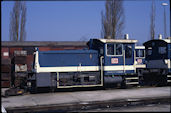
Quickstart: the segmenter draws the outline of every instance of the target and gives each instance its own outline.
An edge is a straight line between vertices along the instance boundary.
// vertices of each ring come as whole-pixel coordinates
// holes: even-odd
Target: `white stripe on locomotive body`
[[[168,68],[171,68],[171,62],[169,58],[168,61]]]
[[[37,68],[36,72],[79,72],[86,71],[84,72],[89,71],[99,71],[99,66],[68,66],[64,67],[41,67]]]
[[[136,65],[136,68],[146,68],[146,65],[144,64],[139,64],[141,65]]]
[[[37,67],[36,71],[37,73],[42,72],[81,72],[85,71],[83,72],[96,71],[100,71],[100,66],[67,66],[65,67]],[[105,72],[106,71],[115,71],[120,70],[118,71],[123,70],[125,69],[126,70],[135,70],[135,69],[134,65],[128,65],[122,66],[124,65],[120,65],[118,66],[103,66]]]
[[[134,65],[124,65],[126,66],[120,65],[119,66],[117,65],[115,66],[104,66],[104,71],[115,71],[119,70],[117,71],[124,70],[135,70],[135,69]]]

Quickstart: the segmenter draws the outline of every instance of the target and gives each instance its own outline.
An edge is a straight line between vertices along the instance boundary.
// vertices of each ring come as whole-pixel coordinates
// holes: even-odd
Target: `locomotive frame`
[[[122,87],[126,87],[126,85],[151,85],[158,84],[155,80],[159,80],[163,79],[162,85],[165,85],[167,82],[167,74],[170,74],[170,60],[171,52],[169,39],[159,39],[158,42],[162,42],[165,41],[165,45],[167,42],[168,47],[168,51],[167,56],[168,54],[168,59],[164,59],[164,63],[168,65],[168,67],[164,69],[166,73],[160,73],[162,68],[158,68],[150,67],[149,69],[149,64],[147,63],[147,59],[148,47],[147,43],[156,42],[156,40],[151,40],[144,43],[144,46],[136,46],[137,40],[123,39],[118,40],[116,39],[90,39],[87,44],[89,48],[81,50],[75,50],[53,51],[43,52],[36,49],[35,56],[35,60],[33,70],[33,75],[29,77],[28,81],[29,81],[31,85],[30,87],[33,89],[44,87],[49,87],[53,89],[69,88],[82,87],[106,87],[107,85],[118,84]],[[154,71],[157,71],[159,76],[155,76],[154,84],[150,78],[153,77],[149,74],[153,74]],[[141,52],[146,56],[136,56],[136,51],[145,51]],[[58,61],[60,60],[66,60],[66,62],[58,62],[54,63],[53,61]],[[72,60],[71,63],[68,59],[68,58]],[[140,58],[141,62],[137,62]],[[117,51],[117,47],[119,48]],[[147,82],[151,82],[150,84]]]
[[[119,40],[109,39],[111,40],[105,39],[92,39],[87,43],[90,49],[86,50],[78,50],[68,51],[70,50],[62,51],[57,51],[39,52],[37,48],[35,55],[35,59],[33,72],[34,72],[33,76],[30,78],[31,84],[35,84],[34,85],[30,87],[46,87],[63,88],[84,87],[90,87],[103,86],[106,84],[117,83],[124,84],[126,75],[134,75],[134,74],[136,70],[134,60],[134,54],[135,44],[138,40],[131,40],[127,39]],[[48,60],[52,60],[52,59],[56,60],[53,55],[55,55],[59,58],[57,55],[62,54],[62,58],[68,61],[65,56],[69,56],[78,59],[74,62],[73,60],[74,66],[70,66],[71,64],[66,63],[55,66],[57,64],[50,64]],[[122,55],[109,55],[107,54],[108,50],[107,44],[111,44],[115,45],[116,46],[115,44],[120,44],[122,49],[121,50]],[[131,50],[131,55],[130,60],[126,58],[125,50],[128,45],[132,48],[128,50]],[[96,57],[95,63],[93,65],[89,66],[83,66],[87,63],[84,62],[90,62],[92,58],[92,57]],[[64,79],[63,81],[70,81],[70,84],[65,84],[59,83]],[[86,61],[80,60],[78,60],[80,54],[84,54],[85,55],[81,57]],[[74,83],[72,82],[77,81],[80,79],[80,82]],[[88,80],[87,84],[84,80]],[[50,54],[54,54],[52,55],[50,57]],[[95,82],[90,82],[91,80]],[[74,60],[76,59],[71,59]],[[131,63],[130,61],[131,58]],[[56,82],[51,82],[54,81]],[[114,46],[113,47],[114,50]]]

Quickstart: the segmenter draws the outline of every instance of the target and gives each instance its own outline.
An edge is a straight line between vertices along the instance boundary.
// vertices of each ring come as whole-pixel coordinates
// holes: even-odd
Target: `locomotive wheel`
[[[167,84],[167,75],[159,75],[158,79],[156,80],[157,84],[156,86],[166,86]]]
[[[126,82],[122,82],[121,85],[121,89],[126,89],[127,87]]]
[[[123,89],[126,89],[127,87],[125,77],[123,77],[123,81],[121,83],[121,87],[119,88]]]
[[[32,87],[31,85],[30,92],[30,93],[34,94],[37,93],[36,81],[31,81]]]

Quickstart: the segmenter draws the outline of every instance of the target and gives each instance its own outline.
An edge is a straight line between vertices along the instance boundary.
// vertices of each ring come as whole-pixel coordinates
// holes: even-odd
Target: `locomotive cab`
[[[165,73],[169,72],[170,68],[170,46],[171,44],[170,44],[168,39],[168,42],[164,40],[151,40],[149,41],[145,43],[144,42],[146,53],[146,64],[147,68],[151,68],[161,70],[163,69],[163,72],[165,69],[165,72],[163,73]]]
[[[168,80],[167,80],[170,72],[171,72],[170,62],[171,56],[171,39],[153,39],[155,40],[151,40],[144,43],[145,49],[146,55],[145,53],[146,66],[146,70],[143,75],[143,78],[146,83],[144,84],[151,85],[166,85]]]
[[[103,65],[102,63],[103,69],[102,67],[104,78],[104,84],[115,84],[124,83],[131,84],[131,82],[128,83],[131,79],[127,80],[127,82],[126,81],[126,77],[129,77],[135,75],[136,70],[135,61],[134,50],[135,52],[135,44],[137,41],[138,40],[120,39],[91,39],[88,43],[89,48],[92,49],[98,50],[100,54],[99,54],[102,58],[103,56]],[[132,82],[132,84],[138,84],[138,82]]]

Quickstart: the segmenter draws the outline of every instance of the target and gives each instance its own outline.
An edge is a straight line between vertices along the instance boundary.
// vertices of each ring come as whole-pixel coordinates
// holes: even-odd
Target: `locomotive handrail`
[[[39,66],[40,68],[39,61],[39,57],[38,53],[39,55],[38,50],[36,50],[35,54],[35,58],[34,61],[35,59],[34,72],[39,72]]]
[[[123,63],[124,61],[123,66],[123,70],[125,74],[125,50],[123,50]]]
[[[136,57],[137,59],[136,55],[136,51],[134,49],[134,69],[136,74],[136,64],[137,66]]]
[[[100,58],[101,70],[101,84],[103,87],[103,60],[104,56],[101,56]]]

